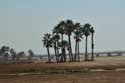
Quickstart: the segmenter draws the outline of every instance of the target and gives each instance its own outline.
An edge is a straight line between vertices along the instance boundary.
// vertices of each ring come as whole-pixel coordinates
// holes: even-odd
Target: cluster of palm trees
[[[56,62],[66,62],[67,60],[67,55],[66,50],[68,50],[69,61],[71,62],[74,61],[80,61],[79,43],[81,43],[79,42],[83,39],[84,35],[86,39],[85,54],[85,61],[91,60],[88,57],[87,48],[88,36],[92,35],[91,36],[91,38],[92,44],[91,42],[92,54],[91,61],[95,60],[94,59],[93,53],[94,45],[93,37],[95,32],[93,27],[88,23],[87,23],[83,25],[81,25],[81,24],[77,22],[75,23],[71,20],[67,19],[69,20],[59,22],[54,28],[55,29],[53,29],[51,34],[49,33],[44,34],[43,41],[42,39],[44,47],[48,48],[47,49],[48,55],[48,62],[51,62],[51,57],[50,53],[49,48],[52,48],[53,47],[55,52]],[[73,33],[74,34],[75,44],[75,54],[72,53],[71,37]],[[68,41],[64,39],[65,34],[68,38]],[[61,54],[60,52],[59,50],[61,50]]]

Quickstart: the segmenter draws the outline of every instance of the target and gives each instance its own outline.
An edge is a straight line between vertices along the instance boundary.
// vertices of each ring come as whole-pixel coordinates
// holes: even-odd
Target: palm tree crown
[[[51,41],[52,43],[51,38],[51,34],[46,33],[46,35],[45,33],[42,41],[43,41],[43,46],[48,47],[52,47]]]

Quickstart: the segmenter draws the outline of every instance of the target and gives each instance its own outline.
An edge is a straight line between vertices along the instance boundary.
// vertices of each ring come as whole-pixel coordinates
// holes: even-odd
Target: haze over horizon
[[[44,33],[46,33],[51,32],[51,31],[55,25],[56,25],[62,20],[72,19],[75,22],[79,22],[82,24],[89,23],[94,27],[96,32],[95,35],[95,51],[104,51],[121,50],[125,50],[124,41],[125,43],[124,35],[125,37],[125,24],[124,26],[125,18],[125,0],[0,0],[0,46],[6,45],[9,46],[13,48],[17,51],[25,51],[25,52],[31,49],[37,54],[46,54],[46,48],[44,48],[41,40]],[[80,52],[84,52],[85,44],[84,45],[85,41],[84,39],[81,43],[80,48]]]

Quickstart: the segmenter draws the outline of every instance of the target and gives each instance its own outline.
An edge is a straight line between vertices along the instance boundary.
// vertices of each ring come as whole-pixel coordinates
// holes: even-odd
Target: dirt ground
[[[34,75],[18,76],[3,76],[1,77],[0,75],[0,83],[125,83],[125,72],[93,72],[89,73],[74,73],[70,74],[72,73],[68,74],[50,74]]]
[[[52,64],[46,63],[41,63],[23,64],[16,64],[4,65],[0,65],[0,83],[125,83],[125,61],[125,57],[123,56],[117,56],[113,57],[97,57],[93,63],[92,61],[86,62],[75,62],[57,63],[50,63]],[[87,73],[85,70],[90,68],[90,70],[93,69],[99,68],[103,69],[104,68],[108,70],[109,71],[97,71],[91,72],[87,71]],[[21,73],[31,73],[31,72],[35,73],[39,73],[40,71],[40,74],[28,74],[24,75]],[[120,68],[124,69],[123,71],[115,71],[115,69],[122,69]],[[110,68],[112,69],[109,69]]]

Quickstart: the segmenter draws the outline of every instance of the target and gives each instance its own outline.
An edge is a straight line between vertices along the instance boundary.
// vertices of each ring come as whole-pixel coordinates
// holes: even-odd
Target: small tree
[[[9,54],[8,53],[10,48],[7,46],[2,46],[0,50],[0,54],[2,58],[2,62],[7,62],[8,60]]]
[[[22,51],[18,53],[17,56],[17,60],[20,61],[21,61],[21,57],[24,57],[26,55],[24,51]]]
[[[30,49],[29,51],[28,49],[29,59],[30,61],[34,55],[34,52]]]
[[[10,50],[11,56],[14,62],[16,62],[16,53],[12,47]]]

